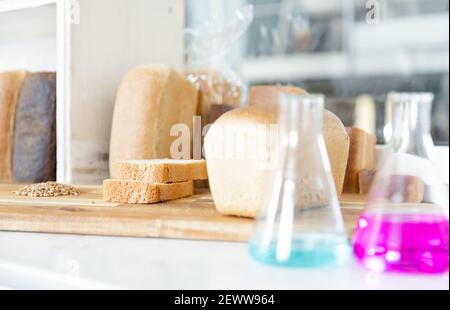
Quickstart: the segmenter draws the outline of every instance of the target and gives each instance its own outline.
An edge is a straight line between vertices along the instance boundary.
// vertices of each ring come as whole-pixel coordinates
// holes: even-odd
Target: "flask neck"
[[[282,143],[282,148],[286,149],[296,149],[301,145],[310,144],[322,134],[323,125],[324,97],[319,95],[315,96],[289,96],[287,95],[282,97],[280,108],[279,124]]]
[[[431,109],[433,97],[431,94],[391,94],[388,103],[388,110],[390,121],[389,126],[392,131],[388,145],[396,152],[404,152],[426,157],[430,156],[430,149],[433,145],[430,131],[431,113]]]

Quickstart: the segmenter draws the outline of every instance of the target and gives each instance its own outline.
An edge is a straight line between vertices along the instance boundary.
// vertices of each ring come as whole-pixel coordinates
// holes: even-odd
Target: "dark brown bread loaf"
[[[21,89],[27,73],[26,71],[10,71],[8,72],[0,72],[0,182],[4,182],[8,183],[12,182],[12,155],[14,135],[14,126],[17,104]]]
[[[17,108],[15,126],[13,156],[13,177],[16,182],[29,183],[52,181],[56,179],[56,73],[35,73],[28,75],[22,88]]]

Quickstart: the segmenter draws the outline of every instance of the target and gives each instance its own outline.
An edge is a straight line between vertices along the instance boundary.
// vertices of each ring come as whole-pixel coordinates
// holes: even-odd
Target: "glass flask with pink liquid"
[[[438,169],[432,161],[433,145],[430,133],[431,107],[434,95],[426,93],[391,93],[388,97],[386,108],[389,116],[386,124],[385,133],[389,142],[379,162],[377,170],[369,195],[367,205],[358,221],[353,241],[354,254],[365,268],[378,272],[427,273],[429,274],[448,272],[449,260],[449,204],[448,187],[441,179]]]

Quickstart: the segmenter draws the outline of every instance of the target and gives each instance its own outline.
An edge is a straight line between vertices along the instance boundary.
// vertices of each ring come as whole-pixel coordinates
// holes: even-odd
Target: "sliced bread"
[[[108,179],[103,181],[103,199],[106,201],[119,203],[142,204],[148,204],[162,202],[187,197],[193,195],[194,191],[193,183],[192,181],[170,184],[152,183],[130,180],[124,180]]]
[[[151,183],[173,183],[196,180],[207,180],[207,176],[206,161],[202,160],[184,160],[162,159],[160,160],[135,160],[118,162],[116,167],[118,179],[129,180],[136,180]]]

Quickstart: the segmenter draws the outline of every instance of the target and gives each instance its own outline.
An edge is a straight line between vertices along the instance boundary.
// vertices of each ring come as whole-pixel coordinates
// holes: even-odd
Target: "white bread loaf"
[[[132,180],[111,180],[103,180],[103,199],[106,201],[119,203],[142,204],[146,204],[155,203],[187,197],[193,195],[194,191],[193,183],[192,181],[170,184],[149,183]]]
[[[234,110],[225,114],[212,126],[205,139],[205,152],[207,163],[209,181],[212,195],[218,211],[224,214],[248,217],[255,217],[262,206],[271,180],[274,172],[274,165],[270,163],[275,153],[274,144],[268,143],[267,156],[251,158],[245,154],[241,157],[237,156],[231,156],[223,147],[224,141],[231,137],[227,134],[234,128],[243,137],[237,145],[235,151],[239,152],[255,141],[264,141],[267,132],[258,132],[249,130],[249,125],[263,125],[262,129],[269,124],[276,124],[278,120],[277,105],[258,105]],[[342,193],[349,148],[349,138],[341,121],[332,112],[324,111],[324,137],[338,195]],[[224,145],[229,145],[227,140]]]
[[[27,75],[27,71],[12,71],[0,73],[0,182],[13,182],[12,173],[12,161],[14,138],[14,134],[16,111],[22,86]]]
[[[170,146],[177,137],[170,137],[170,130],[174,124],[186,124],[192,133],[193,116],[195,116],[197,108],[197,98],[198,92],[194,84],[178,73],[166,66],[158,65],[145,65],[133,69],[127,73],[121,82],[117,95],[114,111],[111,135],[110,154],[110,170],[112,177],[116,178],[115,164],[119,161],[127,160],[144,159],[170,158]]]
[[[136,180],[151,183],[173,183],[196,180],[206,180],[207,176],[206,161],[202,160],[184,160],[162,159],[160,160],[143,160],[123,161],[117,163],[117,178],[125,180]]]

